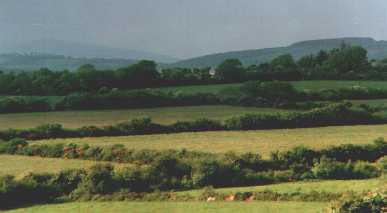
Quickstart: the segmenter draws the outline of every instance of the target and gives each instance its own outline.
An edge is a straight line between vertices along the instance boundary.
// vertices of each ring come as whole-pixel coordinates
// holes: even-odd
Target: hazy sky
[[[54,39],[76,41],[100,44],[109,46],[150,51],[182,58],[217,52],[287,45],[292,42],[309,39],[351,36],[359,36],[372,37],[379,40],[387,40],[387,0],[381,0],[0,0],[0,46],[11,43],[18,43],[40,39]]]

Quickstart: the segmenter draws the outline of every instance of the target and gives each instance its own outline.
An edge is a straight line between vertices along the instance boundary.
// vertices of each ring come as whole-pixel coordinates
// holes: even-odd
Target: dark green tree
[[[243,67],[241,62],[237,59],[227,59],[217,67],[215,76],[220,80],[226,82],[236,82],[240,81],[244,78],[245,74],[245,71]]]
[[[285,55],[281,55],[273,59],[270,64],[272,68],[275,72],[286,72],[293,71],[297,69],[297,65],[294,60],[292,56],[289,54],[283,54]]]

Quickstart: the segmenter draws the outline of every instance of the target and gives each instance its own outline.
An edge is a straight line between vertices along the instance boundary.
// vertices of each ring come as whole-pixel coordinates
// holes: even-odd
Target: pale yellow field
[[[46,158],[25,156],[11,155],[0,155],[0,175],[12,175],[16,177],[22,177],[30,173],[54,173],[59,172],[66,169],[71,169],[88,168],[96,164],[101,162],[86,160],[60,159],[62,158]],[[126,166],[130,166],[130,164],[123,164],[113,163],[114,167],[118,169]]]
[[[203,118],[219,120],[221,121],[234,116],[240,116],[249,113],[264,113],[283,112],[287,110],[264,108],[245,107],[221,106],[203,106],[181,107],[168,107],[144,109],[107,110],[74,111],[52,112],[22,113],[0,114],[0,129],[6,129],[13,128],[22,129],[35,127],[39,125],[50,123],[58,123],[67,128],[77,128],[90,125],[99,126],[111,125],[129,121],[135,118],[150,117],[154,122],[162,124],[170,124],[179,121],[188,121]]]
[[[205,213],[209,212],[230,213],[314,213],[321,212],[329,206],[329,203],[313,202],[264,202],[258,201],[249,203],[243,202],[215,202],[211,203],[203,202],[84,202],[86,203],[79,202],[51,205],[43,205],[27,208],[23,208],[11,211],[8,213],[74,213],[144,213]]]
[[[170,134],[117,137],[76,138],[66,139],[54,139],[37,141],[32,143],[76,143],[80,144],[84,143],[101,146],[117,144],[124,144],[126,147],[136,149],[154,149],[158,150],[171,149],[183,149],[209,152],[222,153],[230,151],[239,152],[254,152],[259,153],[266,157],[272,152],[277,150],[284,151],[288,150],[293,147],[303,145],[316,149],[324,148],[333,145],[345,144],[349,143],[354,144],[365,144],[372,143],[373,140],[379,137],[387,137],[387,125],[361,125],[359,126],[347,126],[333,127],[311,128],[293,129],[271,130],[247,131],[228,131],[206,132]]]

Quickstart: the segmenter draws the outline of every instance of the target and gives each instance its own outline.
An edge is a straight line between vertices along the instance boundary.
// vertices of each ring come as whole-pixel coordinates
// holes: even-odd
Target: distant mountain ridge
[[[98,69],[114,69],[127,66],[136,62],[141,59],[147,59],[156,61],[161,68],[170,67],[184,67],[188,68],[197,67],[214,67],[221,63],[226,59],[233,58],[238,58],[244,65],[257,64],[267,62],[280,55],[285,54],[290,54],[297,59],[303,56],[315,53],[321,50],[328,50],[339,47],[343,43],[354,45],[359,45],[367,49],[369,58],[374,59],[378,59],[387,58],[387,41],[377,41],[372,38],[350,37],[346,38],[320,39],[296,42],[288,46],[272,48],[243,50],[212,54],[175,62],[177,59],[167,56],[144,52],[113,48],[108,48],[96,45],[79,44],[72,42],[65,42],[53,40],[50,43],[45,40],[40,42],[45,44],[39,44],[39,40],[35,44],[23,45],[19,47],[15,47],[12,52],[17,52],[13,53],[0,54],[0,70],[35,70],[45,67],[57,71],[68,69],[73,70],[84,64],[92,64]],[[0,49],[3,53],[5,49]]]
[[[110,58],[119,59],[127,59],[136,60],[147,59],[155,61],[162,63],[170,63],[178,61],[176,58],[160,54],[136,50],[130,50],[123,48],[118,48],[108,47],[100,45],[77,42],[60,40],[50,39],[41,39],[17,45],[11,45],[0,50],[3,53],[8,52],[6,53],[13,52],[22,54],[27,53],[41,53],[53,55],[58,55],[69,56],[75,58],[99,58],[112,59]]]
[[[387,58],[387,41],[377,41],[372,38],[352,37],[348,37],[344,38],[322,39],[303,41],[294,43],[288,46],[282,47],[259,49],[244,50],[213,54],[183,60],[168,65],[172,67],[210,67],[216,66],[226,59],[231,58],[236,58],[242,61],[242,63],[246,65],[253,64],[257,64],[269,61],[278,56],[284,54],[290,54],[297,59],[303,56],[315,53],[321,50],[328,50],[339,47],[343,43],[354,45],[359,45],[367,49],[369,58],[376,59]]]
[[[13,53],[11,54],[0,54],[0,70],[7,71],[26,71],[37,70],[41,68],[47,68],[51,70],[57,71],[68,70],[75,70],[82,65],[87,64],[93,64],[96,68],[101,69],[113,69],[117,68],[124,67],[137,62],[137,60],[126,59],[102,58],[77,58],[58,55],[47,54],[37,53],[23,54]]]

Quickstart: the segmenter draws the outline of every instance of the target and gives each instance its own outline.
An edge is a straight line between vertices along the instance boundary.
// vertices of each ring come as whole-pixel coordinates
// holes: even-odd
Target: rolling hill
[[[94,58],[117,59],[128,59],[137,60],[146,59],[155,61],[163,63],[172,63],[177,61],[179,59],[165,55],[149,52],[144,51],[127,49],[123,48],[117,48],[99,45],[99,44],[84,43],[72,41],[68,41],[51,39],[41,39],[15,45],[11,45],[0,48],[1,53],[14,53],[12,52],[21,53],[43,53],[53,55],[59,55],[68,56],[76,58]]]
[[[387,57],[387,41],[377,41],[372,38],[355,38],[357,37],[349,38],[345,38],[325,39],[304,41],[295,43],[288,46],[283,47],[260,49],[255,49],[212,54],[179,61],[169,65],[173,67],[203,67],[216,66],[226,59],[231,58],[237,58],[242,61],[243,64],[257,64],[269,61],[275,57],[282,54],[292,54],[297,59],[303,56],[317,52],[320,50],[327,50],[339,47],[343,43],[354,45],[360,45],[368,50],[368,56],[373,59],[378,59]]]
[[[136,60],[128,59],[101,58],[80,58],[68,57],[60,55],[44,54],[36,53],[24,54],[20,54],[14,53],[12,54],[0,54],[0,70],[7,71],[27,71],[36,70],[42,68],[48,68],[55,71],[68,70],[74,70],[84,64],[93,64],[96,68],[101,69],[106,69],[123,67],[127,66],[136,62]]]
[[[44,67],[57,71],[66,69],[73,70],[84,64],[92,64],[99,69],[111,69],[128,66],[141,59],[147,59],[157,61],[161,68],[172,67],[183,67],[187,68],[216,66],[226,59],[233,58],[238,58],[244,65],[257,64],[269,61],[275,57],[284,54],[291,54],[297,59],[306,55],[316,53],[321,50],[328,50],[339,47],[343,43],[354,45],[359,45],[367,49],[369,58],[374,59],[387,58],[387,41],[377,41],[372,38],[354,38],[344,38],[326,39],[303,41],[292,44],[288,46],[271,48],[246,50],[212,54],[179,61],[172,57],[139,51],[105,47],[96,45],[84,44],[73,42],[50,40],[42,40],[22,45],[9,49],[17,53],[0,54],[0,70],[35,70]],[[3,52],[8,48],[0,50]]]

